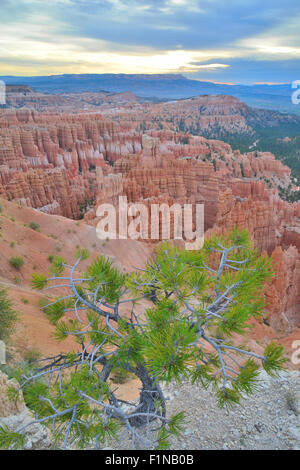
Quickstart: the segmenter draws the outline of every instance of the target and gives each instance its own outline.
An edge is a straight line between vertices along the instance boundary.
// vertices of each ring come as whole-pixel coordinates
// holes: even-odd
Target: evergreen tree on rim
[[[181,433],[184,417],[183,413],[168,417],[165,396],[160,386],[162,382],[180,382],[184,379],[211,389],[216,395],[219,407],[235,407],[246,394],[251,394],[256,387],[260,366],[273,376],[283,367],[285,360],[282,356],[283,348],[272,343],[266,347],[263,356],[233,344],[231,340],[233,333],[243,334],[248,327],[249,319],[261,317],[264,306],[264,283],[273,277],[271,263],[267,256],[261,256],[253,248],[247,231],[235,229],[223,237],[214,236],[205,242],[203,249],[197,252],[186,251],[167,243],[160,244],[152,259],[144,269],[132,274],[120,273],[109,260],[101,256],[94,260],[83,273],[79,271],[81,263],[90,256],[87,250],[79,249],[76,254],[77,261],[71,267],[62,257],[55,257],[52,262],[50,279],[34,272],[31,282],[35,288],[44,290],[64,287],[70,290],[67,296],[55,298],[42,308],[56,328],[55,336],[59,342],[72,335],[78,346],[72,352],[41,360],[30,374],[18,376],[27,406],[35,412],[35,421],[49,426],[53,434],[53,448],[67,448],[72,447],[101,449],[109,443],[117,448],[122,445],[123,439],[129,434],[133,448],[154,449],[165,449],[169,447],[169,437]],[[141,385],[138,403],[130,403],[118,398],[111,378],[116,370],[122,369],[140,379]],[[0,447],[23,448],[25,427],[12,434],[8,429],[0,430]],[[137,305],[150,305],[137,314]]]

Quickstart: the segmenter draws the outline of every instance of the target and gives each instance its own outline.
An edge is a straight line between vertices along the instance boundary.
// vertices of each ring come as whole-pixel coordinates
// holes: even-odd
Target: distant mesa
[[[15,84],[8,84],[10,85],[6,85],[6,92],[9,93],[17,93],[30,94],[35,93],[35,90],[31,87],[27,85]]]

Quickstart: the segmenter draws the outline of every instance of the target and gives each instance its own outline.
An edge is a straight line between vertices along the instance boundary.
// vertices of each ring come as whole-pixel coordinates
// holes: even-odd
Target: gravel
[[[205,390],[198,386],[185,382],[180,385],[172,384],[168,387],[163,384],[162,388],[168,399],[167,403],[168,417],[184,410],[186,418],[182,434],[178,437],[171,437],[171,450],[228,450],[232,449],[245,450],[257,449],[262,450],[300,450],[300,371],[285,371],[276,378],[269,377],[265,372],[261,372],[258,390],[252,395],[245,398],[241,405],[236,405],[229,411],[218,408],[214,393],[210,390]],[[26,435],[26,449],[45,449],[50,447],[49,435],[46,429],[40,425],[32,425],[27,428]],[[19,414],[0,419],[0,425],[5,424],[12,430],[16,430],[31,421],[32,417],[27,409]],[[125,434],[120,449],[132,449],[132,444],[128,434]],[[115,443],[107,442],[104,448],[117,449]],[[143,434],[143,430],[139,429],[139,433]]]
[[[187,449],[191,450],[204,449],[214,450],[219,449],[254,449],[269,450],[300,449],[300,372],[296,371],[283,372],[278,378],[271,378],[265,372],[261,372],[259,388],[254,394],[246,397],[240,405],[236,405],[229,411],[218,408],[214,393],[209,390],[205,390],[185,382],[180,386],[172,385],[165,389],[170,399],[168,403],[168,411],[170,416],[183,410],[186,416],[183,437],[171,439],[171,449]]]
[[[163,385],[163,390],[168,398],[167,407],[169,416],[184,410],[186,418],[182,435],[178,437],[171,437],[171,449],[176,450],[255,450],[300,450],[300,371],[286,371],[281,373],[279,377],[271,378],[263,370],[260,374],[258,390],[252,395],[245,397],[240,406],[236,405],[229,411],[219,408],[213,392],[186,382],[179,386],[174,384],[167,387]],[[130,440],[127,435],[120,448],[125,449],[132,449]]]

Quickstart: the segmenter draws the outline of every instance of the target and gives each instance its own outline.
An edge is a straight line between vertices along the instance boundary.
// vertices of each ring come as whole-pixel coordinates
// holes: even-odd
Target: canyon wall
[[[42,210],[63,215],[67,217],[78,218],[96,196],[97,188],[96,168],[102,168],[107,174],[111,168],[110,164],[130,152],[138,152],[141,148],[141,138],[133,133],[125,134],[121,132],[117,133],[115,124],[98,114],[92,115],[70,115],[40,114],[31,110],[23,110],[5,110],[0,116],[0,193],[2,197]]]
[[[235,226],[245,227],[249,230],[256,246],[271,255],[280,267],[277,281],[272,284],[269,307],[276,325],[282,312],[293,324],[297,322],[300,310],[299,293],[300,229],[300,204],[283,201],[278,194],[278,186],[285,188],[290,185],[290,170],[267,152],[252,152],[244,154],[221,141],[207,139],[201,136],[187,136],[182,132],[176,132],[166,123],[168,118],[159,121],[160,125],[146,131],[142,120],[140,131],[137,125],[136,104],[134,100],[128,104],[110,103],[111,118],[91,111],[72,114],[52,112],[42,113],[27,108],[2,110],[0,114],[0,196],[24,206],[32,207],[49,214],[56,214],[75,219],[83,217],[91,225],[97,225],[96,211],[99,204],[110,202],[118,209],[118,196],[126,196],[129,204],[141,202],[150,210],[151,204],[165,202],[169,204],[203,203],[205,212],[205,230],[209,233],[216,230],[221,233]],[[156,105],[170,113],[187,118],[190,112],[193,119],[193,105],[198,113],[200,106],[203,117],[202,125],[209,125],[215,112],[224,113],[224,129],[234,126],[246,126],[243,116],[244,109],[241,103],[237,114],[235,101],[222,99],[219,103],[215,100],[206,110],[205,103],[198,100],[183,102]],[[151,104],[142,105],[151,112]]]
[[[142,136],[142,151],[139,155],[131,154],[116,161],[114,168],[115,175],[122,175],[123,189],[120,184],[114,196],[121,195],[126,196],[129,203],[143,203],[150,210],[151,204],[171,204],[204,203],[206,237],[213,232],[223,233],[236,226],[248,229],[256,246],[261,252],[266,251],[273,258],[276,277],[266,292],[268,308],[268,320],[273,327],[284,330],[285,324],[300,326],[300,204],[283,201],[278,195],[277,184],[284,185],[289,184],[290,170],[274,158],[273,154],[254,152],[242,155],[239,151],[232,151],[229,145],[222,142],[207,140],[201,137],[190,138],[189,144],[183,145],[162,131]],[[97,201],[112,201],[112,197],[103,190],[98,195]],[[90,213],[89,223],[94,223]],[[159,233],[162,238],[163,234],[161,227]]]

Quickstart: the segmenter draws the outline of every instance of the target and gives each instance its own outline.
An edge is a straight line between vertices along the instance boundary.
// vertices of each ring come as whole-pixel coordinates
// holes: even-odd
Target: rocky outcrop
[[[0,428],[6,427],[13,432],[21,432],[25,437],[24,450],[42,450],[50,448],[50,433],[42,424],[34,423],[34,416],[27,408],[24,402],[22,393],[20,390],[18,399],[10,398],[8,392],[10,388],[19,388],[19,384],[14,380],[9,380],[7,376],[0,371]],[[20,430],[24,427],[24,431]]]
[[[199,137],[191,138],[189,144],[183,145],[172,135],[158,131],[142,137],[142,151],[140,155],[130,154],[118,160],[114,166],[115,175],[122,178],[123,195],[126,196],[129,204],[142,202],[147,208],[150,214],[150,205],[166,203],[170,206],[175,202],[182,205],[188,203],[204,203],[205,229],[208,235],[213,232],[224,233],[236,226],[249,230],[255,244],[261,251],[267,251],[275,260],[276,281],[272,283],[268,300],[268,309],[272,326],[278,328],[280,323],[284,321],[294,327],[298,325],[300,316],[299,289],[299,240],[300,228],[299,223],[300,203],[291,204],[280,199],[276,187],[278,181],[284,184],[289,181],[290,170],[275,159],[271,154],[254,152],[242,155],[239,151],[233,152],[229,145],[218,141],[210,141]],[[98,194],[97,201],[112,201],[111,197],[102,189]],[[89,222],[92,223],[94,212],[89,214]],[[114,194],[120,194],[119,190]]]
[[[23,397],[21,390],[19,396],[16,400],[9,397],[8,390],[11,388],[18,389],[19,386],[16,380],[12,379],[8,379],[7,375],[0,371],[0,418],[7,417],[11,415],[15,415],[20,413],[26,409]]]
[[[24,206],[31,207],[54,214],[63,215],[70,218],[76,218],[80,217],[80,207],[90,195],[89,189],[82,178],[76,179],[72,182],[68,182],[67,174],[64,169],[55,168],[46,170],[39,169],[35,170],[30,169],[27,173],[16,173],[6,186],[6,195],[8,199],[16,202]]]
[[[299,313],[300,309],[300,255],[295,246],[290,246],[284,251],[280,246],[275,248],[272,257],[273,266],[276,274],[271,283],[267,286],[266,291],[267,308],[269,313],[268,319],[272,327],[278,330],[285,331],[289,328],[296,327],[300,327],[300,317]]]
[[[81,216],[80,206],[85,209],[88,203],[95,199],[97,187],[96,169],[102,169],[105,174],[111,173],[109,164],[130,153],[141,152],[141,137],[134,132],[116,131],[116,125],[99,114],[90,115],[86,114],[73,115],[41,114],[28,109],[21,110],[8,110],[0,114],[0,174],[1,194],[10,200],[16,200],[36,208],[46,210],[74,218]]]
[[[142,129],[163,129],[167,131],[190,133],[194,135],[203,135],[210,138],[223,138],[234,135],[255,136],[255,127],[277,126],[281,124],[299,124],[300,120],[298,116],[284,114],[274,111],[252,108],[248,106],[237,98],[226,95],[201,95],[193,98],[154,104],[152,103],[136,103],[130,106],[129,105],[116,108],[113,113],[110,109],[110,115],[114,115],[115,119],[132,125]]]
[[[205,217],[205,230],[217,227],[221,232],[237,226],[248,228],[257,246],[270,254],[281,241],[286,248],[289,239],[297,240],[296,228],[291,229],[293,220],[298,227],[297,217],[299,217],[300,205],[284,202],[278,197],[276,188],[270,190],[263,179],[257,177],[257,171],[262,175],[267,175],[282,181],[289,179],[290,170],[279,162],[270,154],[248,154],[242,155],[238,152],[233,152],[228,144],[216,141],[209,141],[203,138],[195,138],[187,145],[182,145],[170,140],[163,141],[162,133],[157,132],[152,136],[143,136],[142,141],[143,150],[140,156],[130,155],[117,161],[114,168],[115,172],[123,175],[123,192],[130,203],[141,202],[148,204],[148,200],[160,199],[171,200],[181,203],[204,203]],[[240,160],[244,162],[244,170],[248,176],[242,176],[241,167],[236,163]]]

